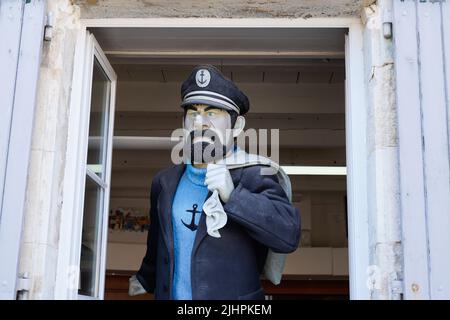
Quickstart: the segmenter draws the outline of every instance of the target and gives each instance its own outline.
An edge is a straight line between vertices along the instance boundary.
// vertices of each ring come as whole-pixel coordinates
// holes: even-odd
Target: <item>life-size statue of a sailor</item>
[[[234,145],[236,138],[246,125],[244,115],[249,109],[249,101],[246,95],[213,65],[196,66],[181,88],[182,107],[184,111],[183,128],[188,132],[184,152],[187,156],[185,161],[157,173],[152,181],[151,192],[150,226],[146,253],[139,271],[130,280],[130,295],[147,292],[154,293],[156,299],[265,299],[260,279],[263,274],[277,285],[280,281],[286,253],[294,252],[299,245],[300,231],[300,218],[298,210],[291,204],[291,190],[289,178],[278,165],[267,158],[247,153]],[[263,174],[262,168],[275,168],[275,174]]]

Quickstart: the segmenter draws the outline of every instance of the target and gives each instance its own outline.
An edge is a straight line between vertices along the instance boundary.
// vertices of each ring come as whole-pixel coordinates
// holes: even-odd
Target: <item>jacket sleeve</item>
[[[159,228],[159,224],[157,210],[157,202],[160,191],[159,177],[157,175],[153,180],[151,188],[150,203],[150,227],[148,232],[146,253],[144,257],[140,268],[136,275],[136,277],[147,292],[152,293],[154,292],[156,279],[156,268],[157,246]]]
[[[246,228],[248,233],[256,240],[273,250],[274,252],[287,253],[295,251],[299,245],[300,233],[300,216],[298,211],[289,201],[284,191],[278,181],[276,175],[260,175],[261,166],[253,166],[248,168],[243,169],[241,179],[231,194],[228,202],[223,205],[224,209],[227,213],[229,218]]]

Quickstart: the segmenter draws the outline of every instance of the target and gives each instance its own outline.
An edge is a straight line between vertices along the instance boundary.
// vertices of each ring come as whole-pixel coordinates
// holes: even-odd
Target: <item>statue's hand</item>
[[[229,199],[231,194],[234,189],[233,182],[229,171],[225,165],[212,164],[208,164],[207,171],[205,179],[205,183],[210,191],[217,190],[221,199],[225,204]]]
[[[146,292],[146,291],[134,274],[133,276],[129,278],[129,295],[132,296],[143,294],[147,293]]]

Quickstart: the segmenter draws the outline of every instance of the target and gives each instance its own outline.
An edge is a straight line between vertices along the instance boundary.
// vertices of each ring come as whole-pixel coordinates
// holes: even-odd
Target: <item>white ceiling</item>
[[[162,52],[166,55],[172,53],[188,52],[194,55],[225,55],[229,52],[239,52],[260,55],[266,53],[278,55],[285,55],[309,57],[328,57],[343,58],[345,45],[344,40],[345,29],[329,28],[92,28],[91,30],[104,50],[108,53],[128,51],[130,53],[146,52],[155,55]]]
[[[343,83],[345,78],[345,71],[344,60],[340,59],[327,60],[321,59],[312,60],[310,59],[291,59],[283,63],[283,60],[277,59],[260,59],[257,63],[251,59],[236,61],[232,59],[222,59],[220,62],[213,59],[203,59],[200,64],[210,63],[215,65],[220,68],[224,75],[237,83],[289,83],[293,84],[298,83],[324,83],[328,84],[339,83]],[[180,83],[186,79],[193,68],[198,63],[193,63],[184,59],[180,58],[162,61],[158,63],[152,59],[146,59],[146,63],[138,64],[134,62],[132,58],[127,58],[115,59],[111,59],[120,81],[143,81],[163,83],[172,82]]]

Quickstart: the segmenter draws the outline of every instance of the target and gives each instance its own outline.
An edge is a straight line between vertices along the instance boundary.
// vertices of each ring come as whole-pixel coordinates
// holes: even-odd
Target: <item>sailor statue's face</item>
[[[191,150],[190,158],[193,163],[210,163],[223,158],[230,153],[233,143],[233,134],[231,126],[231,118],[229,113],[223,109],[211,106],[200,104],[190,106],[186,107],[186,111],[184,119],[184,128],[186,131],[186,147],[191,147],[186,150]]]

